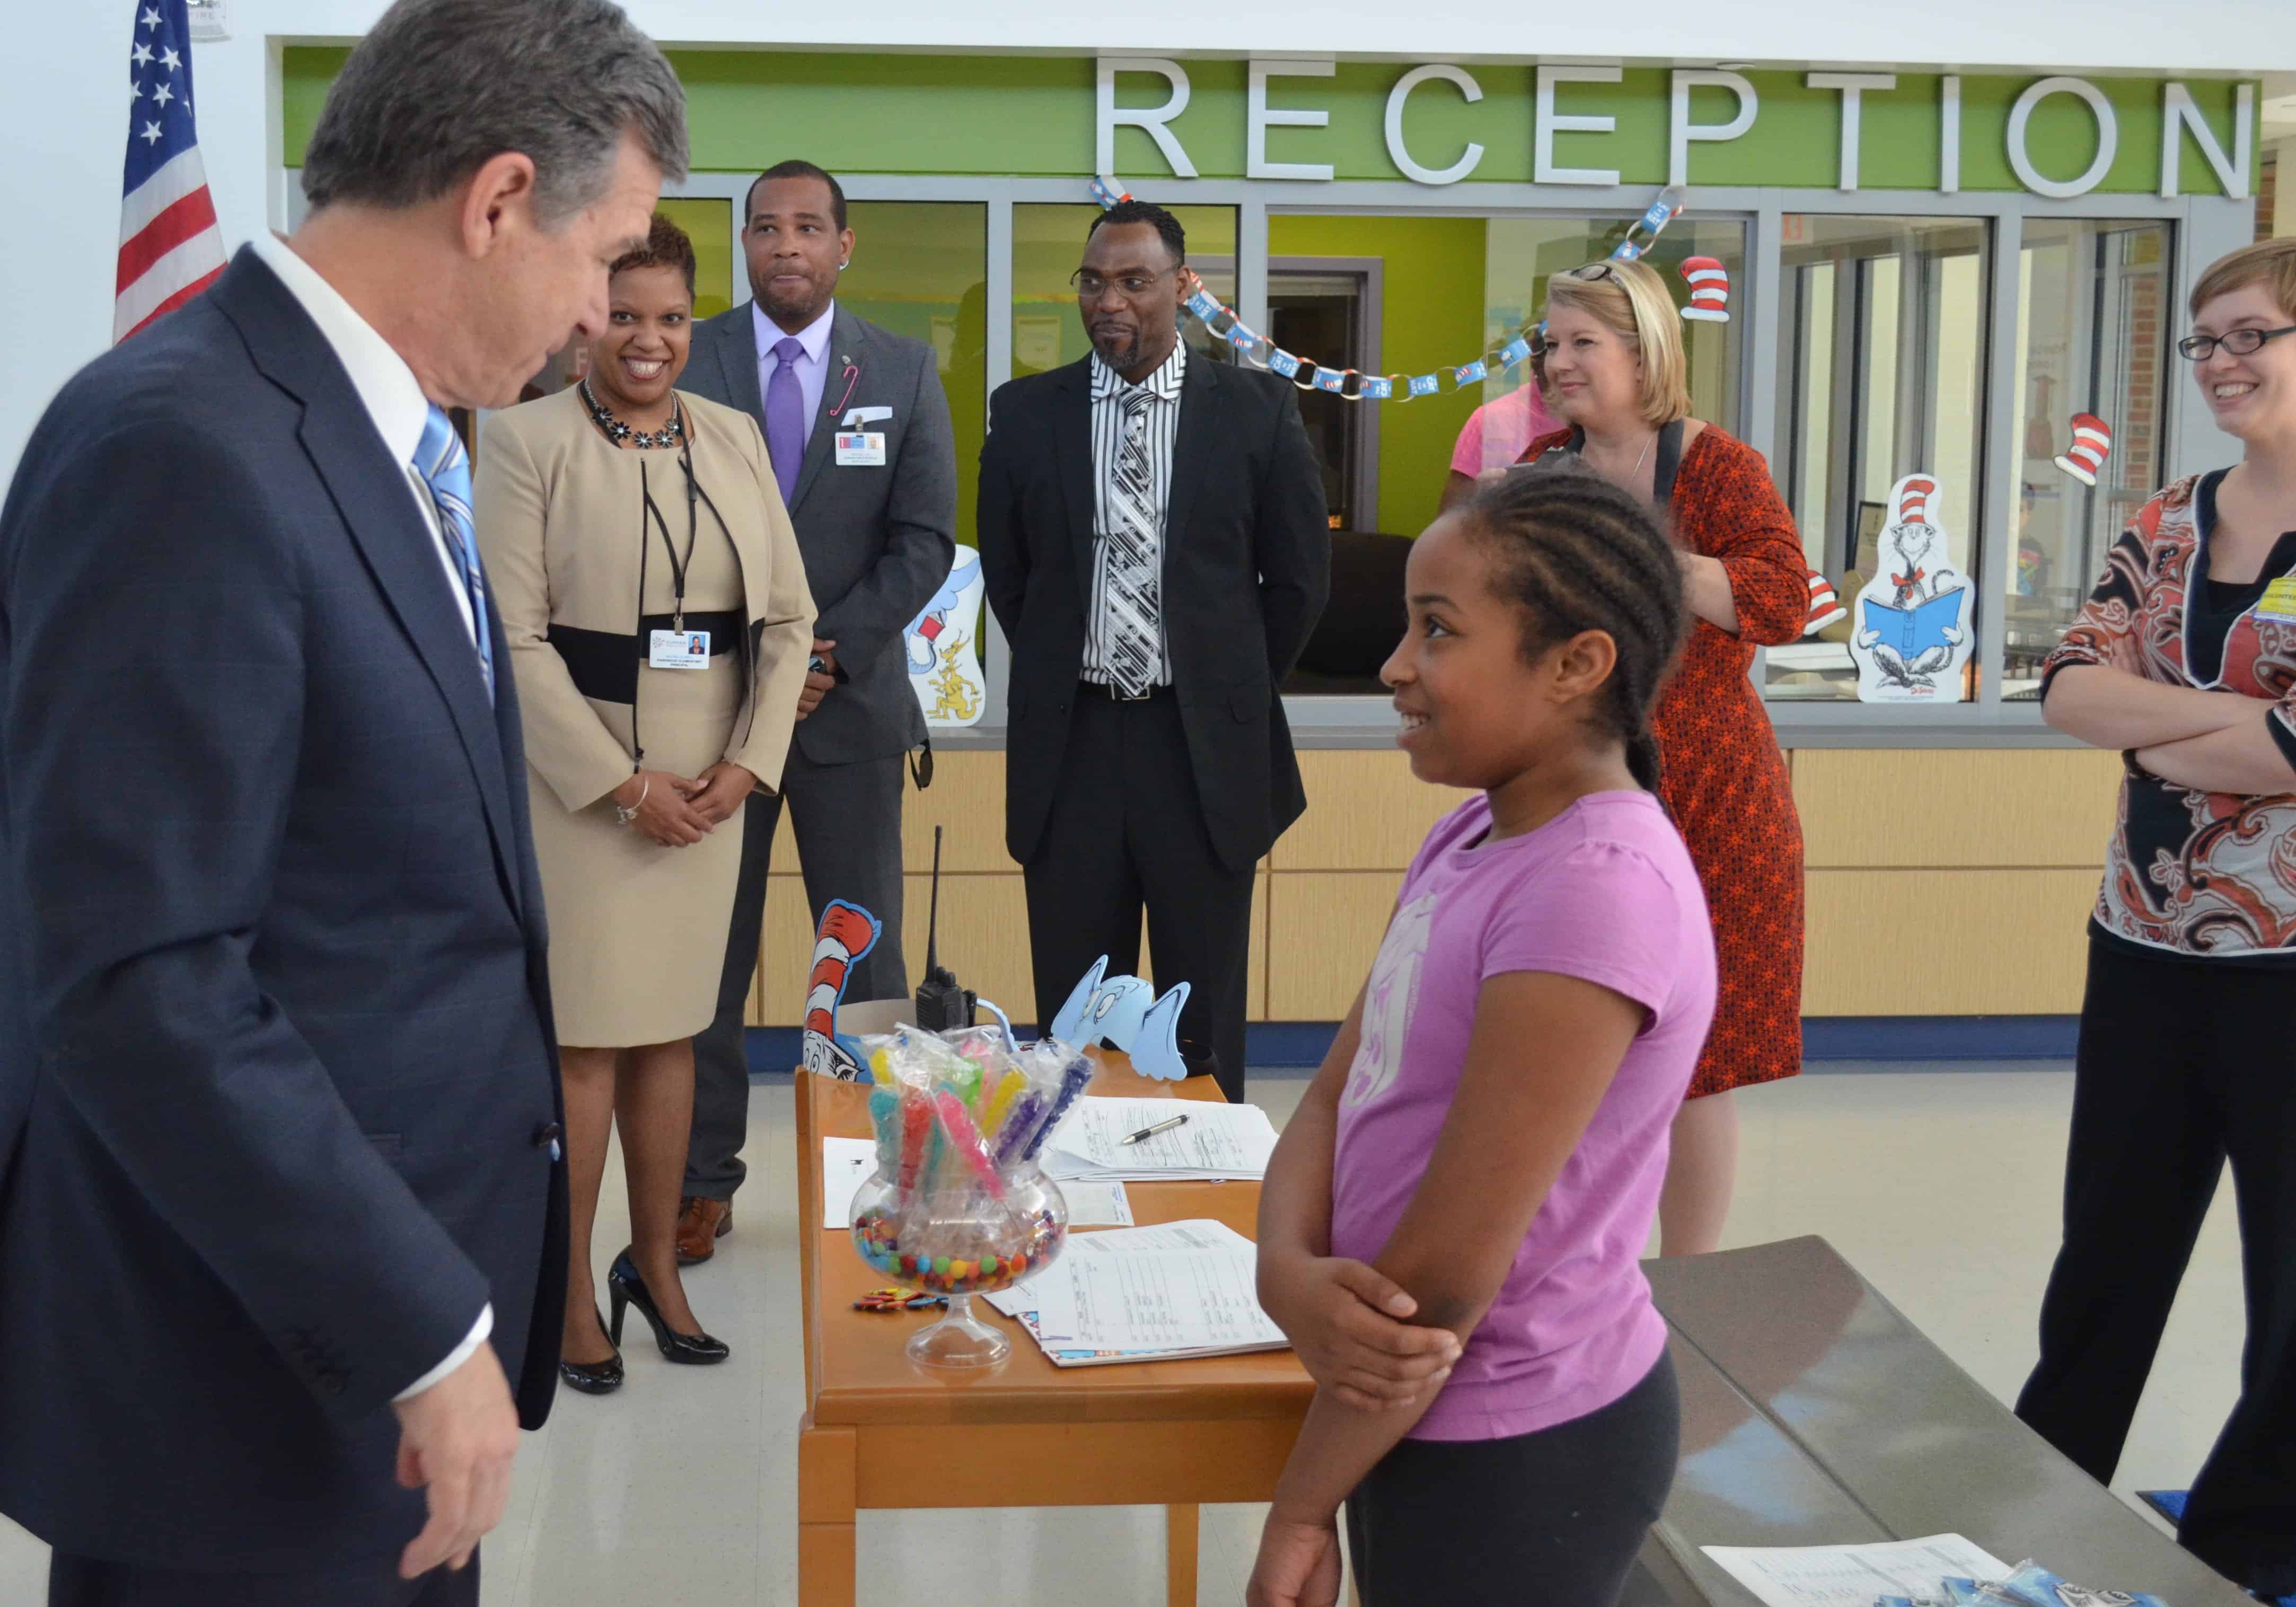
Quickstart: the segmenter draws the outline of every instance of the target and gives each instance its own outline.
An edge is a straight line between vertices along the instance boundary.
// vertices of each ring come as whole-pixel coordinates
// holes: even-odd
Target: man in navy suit
[[[566,1197],[540,906],[509,656],[471,538],[468,463],[445,409],[508,405],[554,348],[603,326],[608,263],[644,239],[660,184],[685,168],[683,96],[667,62],[609,0],[400,0],[351,56],[315,132],[302,177],[312,213],[291,241],[258,240],[205,295],[93,364],[66,386],[29,441],[0,520],[0,1507],[53,1546],[49,1601],[70,1607],[430,1607],[477,1601],[476,1545],[504,1512],[518,1425],[539,1426],[553,1397],[565,1273]]]

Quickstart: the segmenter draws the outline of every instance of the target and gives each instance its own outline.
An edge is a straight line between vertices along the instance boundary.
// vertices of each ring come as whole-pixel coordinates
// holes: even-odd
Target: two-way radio
[[[938,899],[940,868],[942,828],[936,825],[926,972],[914,996],[917,1026],[927,1031],[939,1032],[965,1028],[972,1025],[977,1000],[975,994],[961,988],[952,972],[939,965],[937,952]]]

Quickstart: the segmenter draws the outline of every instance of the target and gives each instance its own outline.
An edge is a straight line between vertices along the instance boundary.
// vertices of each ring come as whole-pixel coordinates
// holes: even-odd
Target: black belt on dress
[[[673,614],[643,615],[638,634],[627,635],[551,624],[546,639],[563,660],[578,692],[593,701],[625,704],[635,704],[640,668],[650,656],[651,632],[676,628],[679,624]],[[738,610],[708,612],[688,611],[681,623],[685,632],[709,632],[711,658],[734,652],[747,626],[746,615]]]

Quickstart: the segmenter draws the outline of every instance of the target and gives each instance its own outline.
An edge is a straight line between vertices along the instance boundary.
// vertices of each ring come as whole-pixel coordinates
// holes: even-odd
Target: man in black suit
[[[905,632],[950,575],[956,498],[954,435],[933,347],[866,322],[834,299],[855,245],[842,186],[815,164],[794,159],[766,169],[747,192],[742,236],[753,299],[695,327],[685,389],[749,413],[761,424],[817,609],[816,654],[779,791],[752,791],[717,1019],[695,1041],[696,1093],[678,1247],[681,1262],[706,1261],[731,1225],[731,1198],[742,1181],[750,1096],[743,1017],[760,942],[771,848],[787,802],[815,928],[832,898],[853,901],[880,918],[882,935],[846,982],[854,1001],[906,997],[909,987],[902,943],[904,758],[927,740],[922,709],[910,682]],[[863,436],[859,451],[839,447],[840,431]]]
[[[1231,1100],[1242,1096],[1250,914],[1256,865],[1305,805],[1279,692],[1328,595],[1330,547],[1321,473],[1289,383],[1189,353],[1177,324],[1188,291],[1182,225],[1163,208],[1126,201],[1095,218],[1075,283],[1094,354],[1083,362],[1006,384],[994,394],[980,481],[979,536],[988,596],[1010,644],[1007,849],[1024,868],[1039,1021],[1047,1023],[1096,956],[1108,955],[1112,974],[1136,969],[1144,903],[1158,989],[1189,983],[1178,1037],[1191,1070],[1212,1071]]]
[[[476,1546],[504,1512],[519,1425],[539,1426],[554,1393],[566,1268],[567,1200],[540,901],[508,648],[475,558],[467,461],[446,409],[508,405],[555,347],[603,326],[608,262],[643,242],[660,183],[685,168],[683,94],[665,60],[608,0],[399,0],[351,56],[318,121],[302,176],[312,213],[295,236],[243,249],[215,288],[81,371],[29,441],[0,520],[0,1507],[51,1545],[53,1607],[435,1607],[478,1601]]]

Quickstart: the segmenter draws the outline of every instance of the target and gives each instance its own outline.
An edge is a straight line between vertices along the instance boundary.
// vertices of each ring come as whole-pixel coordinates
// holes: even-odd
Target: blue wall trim
[[[1849,1061],[2068,1060],[2074,1054],[2079,1017],[2074,1015],[1997,1015],[1990,1016],[1804,1018],[1805,1062]]]
[[[2073,1056],[2079,1017],[2070,1015],[1997,1015],[1937,1017],[1833,1017],[1803,1019],[1805,1062],[1812,1071],[1825,1071],[1833,1062],[1876,1062],[1959,1061],[2069,1060]],[[1263,1022],[1248,1026],[1248,1062],[1254,1070],[1313,1070],[1320,1064],[1336,1034],[1336,1022]],[[787,1075],[800,1060],[801,1031],[791,1028],[749,1029],[745,1040],[752,1076]]]

